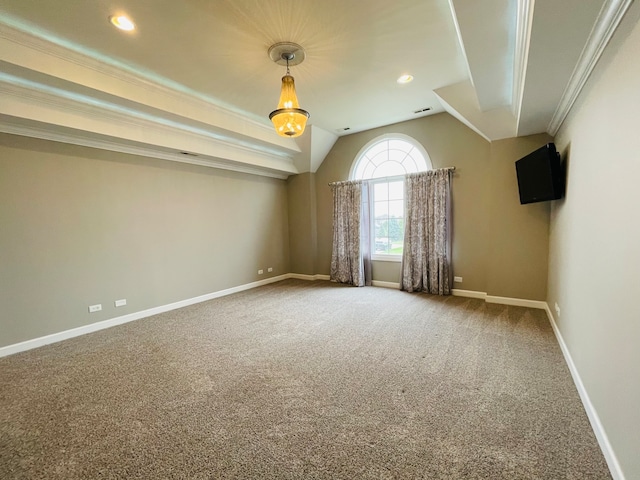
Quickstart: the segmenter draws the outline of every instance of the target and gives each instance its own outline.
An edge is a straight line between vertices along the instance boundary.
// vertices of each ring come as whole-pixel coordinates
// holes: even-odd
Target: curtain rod
[[[362,180],[346,180],[348,181],[343,181],[329,182],[328,185],[331,186],[336,185],[345,184],[353,182],[358,182]],[[457,167],[445,167],[441,168],[432,170],[426,170],[429,171],[443,170],[448,171],[455,171]],[[388,177],[391,178],[399,178],[405,176],[403,175],[392,177]],[[417,173],[422,173],[420,172],[414,172]]]

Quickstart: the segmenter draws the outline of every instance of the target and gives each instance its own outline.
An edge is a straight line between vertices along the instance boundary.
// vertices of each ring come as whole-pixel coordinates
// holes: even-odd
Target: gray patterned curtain
[[[333,242],[330,277],[332,281],[358,286],[371,285],[370,268],[365,268],[365,262],[370,263],[366,237],[368,231],[366,227],[368,221],[364,206],[368,197],[368,187],[361,181],[349,181],[347,182],[337,182],[330,184],[333,195]]]
[[[418,291],[425,291],[432,294],[447,295],[451,294],[451,240],[450,236],[451,216],[450,187],[453,168],[447,168],[406,175],[405,186],[405,231],[400,288],[409,292]]]

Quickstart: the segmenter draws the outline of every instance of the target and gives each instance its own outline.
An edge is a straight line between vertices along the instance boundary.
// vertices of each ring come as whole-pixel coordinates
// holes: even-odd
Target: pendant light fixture
[[[280,98],[277,109],[270,113],[269,118],[273,123],[278,135],[285,137],[298,137],[303,133],[309,116],[308,112],[300,108],[295,89],[294,78],[290,74],[289,67],[301,64],[305,57],[304,49],[299,45],[289,42],[283,42],[270,46],[268,53],[271,59],[279,65],[287,65],[286,75],[282,77],[282,82]]]

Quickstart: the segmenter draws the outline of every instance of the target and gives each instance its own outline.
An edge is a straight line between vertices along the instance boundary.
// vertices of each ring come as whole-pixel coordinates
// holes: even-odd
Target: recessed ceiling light
[[[114,15],[109,17],[110,23],[119,29],[127,31],[131,31],[135,29],[135,24],[127,16],[123,15]]]
[[[397,83],[401,84],[405,84],[410,82],[413,80],[413,76],[409,74],[404,74],[397,79]]]

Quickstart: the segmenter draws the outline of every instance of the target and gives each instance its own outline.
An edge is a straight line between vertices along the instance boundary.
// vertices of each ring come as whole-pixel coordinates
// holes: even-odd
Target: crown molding
[[[134,127],[152,128],[157,127],[169,127],[177,131],[181,131],[203,135],[214,141],[226,145],[257,152],[276,158],[290,157],[290,152],[284,148],[268,145],[264,145],[230,136],[228,133],[219,131],[209,125],[203,124],[197,126],[187,123],[182,119],[178,121],[166,115],[164,116],[147,112],[139,108],[130,107],[125,104],[118,104],[76,93],[70,90],[64,90],[10,75],[0,72],[0,89],[7,97],[22,98],[38,106],[47,105],[63,110],[80,113],[92,118],[102,118],[112,122],[127,123]]]
[[[4,97],[0,110],[0,130],[9,133],[121,152],[158,158],[259,175],[281,178],[297,173],[293,159],[288,152],[258,144],[221,137],[217,132],[177,122],[161,117],[88,98],[65,91],[61,92],[44,85],[31,82],[22,82],[14,77],[0,73],[0,93]],[[189,156],[182,154],[187,149]]]
[[[550,135],[555,136],[574,104],[608,43],[633,0],[607,0],[603,6],[591,32],[566,88],[547,129]]]
[[[512,112],[516,121],[516,131],[518,131],[525,85],[526,73],[528,62],[529,50],[534,9],[534,0],[521,0],[517,6],[516,31],[516,39],[514,55],[513,85],[512,100]]]

